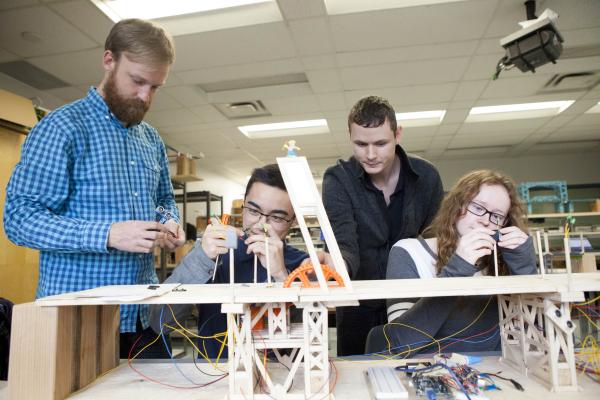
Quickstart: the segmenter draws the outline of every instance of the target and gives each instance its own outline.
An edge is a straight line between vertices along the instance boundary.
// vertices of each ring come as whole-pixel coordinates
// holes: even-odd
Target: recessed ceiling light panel
[[[600,113],[600,102],[597,103],[597,104],[593,106],[585,112],[585,114]]]
[[[99,9],[115,22],[128,18],[155,19],[189,14],[206,12],[248,5],[275,1],[273,0],[171,0],[167,1],[163,0],[91,0]]]
[[[417,127],[438,125],[441,124],[447,110],[433,110],[431,111],[410,112],[404,113],[396,113],[396,119],[399,125],[403,127]]]
[[[556,101],[533,103],[513,104],[493,106],[473,107],[464,122],[481,122],[537,118],[554,116],[562,112],[573,104],[575,100],[567,100],[563,101]]]
[[[279,137],[290,137],[304,135],[310,135],[328,133],[330,132],[326,119],[296,121],[255,125],[241,126],[237,128],[246,136],[251,139],[257,139]]]

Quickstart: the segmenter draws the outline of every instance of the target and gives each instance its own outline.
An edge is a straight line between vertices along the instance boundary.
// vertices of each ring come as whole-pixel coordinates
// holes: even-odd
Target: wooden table
[[[205,388],[193,389],[173,389],[144,380],[130,368],[125,361],[110,373],[99,378],[90,386],[74,394],[69,398],[78,400],[93,399],[129,400],[131,399],[160,400],[175,398],[183,400],[223,399],[227,392],[227,378]],[[526,399],[537,400],[574,399],[583,400],[600,398],[600,385],[583,375],[578,376],[581,389],[578,393],[557,393],[549,392],[546,387],[536,381],[523,376],[508,366],[502,364],[497,357],[484,357],[483,362],[474,366],[480,371],[494,373],[503,370],[502,375],[516,380],[525,388],[525,392],[518,391],[508,382],[497,379],[495,381],[502,391],[486,391],[485,395],[491,399]],[[400,361],[384,361],[372,358],[360,360],[333,360],[339,377],[334,390],[335,399],[344,400],[361,399],[371,399],[364,372],[368,366],[398,366]],[[176,385],[187,386],[191,385],[177,371],[170,361],[155,361],[139,360],[133,365],[143,373],[158,380]],[[211,378],[201,374],[195,368],[190,359],[179,361],[179,367],[196,383],[208,382]],[[218,372],[206,364],[199,364],[203,370],[212,373]],[[0,389],[0,400],[7,400],[7,390]],[[269,368],[271,370],[284,369],[274,362]],[[410,398],[417,398],[413,389],[409,387]],[[400,375],[407,388],[407,379],[403,374]],[[302,380],[299,376],[297,384],[302,385]],[[222,370],[226,370],[225,363]]]
[[[79,297],[75,294],[62,294],[31,303],[16,305],[13,310],[13,334],[11,338],[11,360],[9,375],[12,397],[20,399],[61,399],[82,388],[93,391],[106,380],[125,379],[116,385],[118,392],[125,391],[129,398],[140,398],[140,390],[151,387],[143,399],[164,398],[165,391],[155,385],[144,382],[118,363],[119,304],[127,304],[123,300],[104,297]],[[600,273],[567,275],[487,277],[372,281],[353,281],[353,291],[346,288],[331,289],[329,293],[317,289],[258,285],[188,285],[160,296],[128,302],[140,304],[176,304],[225,303],[229,307],[253,303],[272,303],[281,302],[311,304],[322,302],[354,303],[359,300],[403,297],[408,298],[483,294],[518,295],[518,303],[529,304],[533,295],[541,305],[538,297],[547,301],[549,316],[545,322],[551,329],[553,340],[538,344],[543,347],[555,344],[560,324],[571,323],[563,318],[554,318],[555,301],[561,308],[570,302],[583,300],[583,291],[600,291]],[[344,397],[355,393],[364,393],[364,378],[360,375],[365,366],[352,368],[355,363],[340,362],[341,370],[339,388],[341,398],[367,398],[363,397]],[[186,392],[194,392],[194,398],[204,398],[204,393],[226,385],[225,378],[222,383],[203,390],[171,390],[168,395],[187,396]],[[165,380],[178,371],[172,365],[157,364],[159,378]],[[569,348],[548,347],[553,357],[559,356],[562,351],[573,354],[572,343]],[[505,310],[515,316],[506,317],[509,324],[524,313],[512,308]],[[135,292],[135,287],[120,286],[119,291],[126,293]],[[553,371],[559,371],[558,359],[552,365]],[[103,293],[104,288],[96,288],[91,293]],[[552,398],[547,389],[543,389],[544,397]],[[527,321],[528,326],[535,327],[535,320]],[[568,319],[568,310],[562,310],[562,315]],[[571,374],[575,377],[574,367],[570,367]],[[593,396],[600,398],[600,391]],[[162,397],[156,397],[155,393],[161,393]],[[117,398],[110,394],[105,398]]]

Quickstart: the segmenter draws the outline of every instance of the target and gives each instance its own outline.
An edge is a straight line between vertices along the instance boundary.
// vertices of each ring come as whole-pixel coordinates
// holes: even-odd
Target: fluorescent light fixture
[[[447,3],[463,1],[466,0],[400,0],[379,0],[375,1],[355,0],[325,0],[328,15],[332,15],[352,13],[390,9],[412,7],[433,5],[443,3]]]
[[[110,18],[115,22],[129,18],[154,19],[218,10],[241,6],[269,2],[274,0],[167,0],[91,0],[95,5]]]
[[[575,100],[567,100],[565,101],[555,101],[534,103],[512,104],[495,106],[473,107],[464,122],[482,122],[508,120],[537,118],[553,116],[562,112],[573,104]]]
[[[600,113],[600,102],[597,103],[597,104],[593,106],[585,112],[585,114]]]
[[[321,134],[330,132],[326,119],[320,119],[316,120],[310,120],[286,122],[266,124],[242,126],[237,128],[246,136],[251,139],[255,139],[279,137],[287,137],[305,135]]]
[[[399,125],[403,127],[417,127],[438,125],[441,124],[447,110],[433,110],[431,111],[410,112],[404,113],[396,113],[396,119]]]

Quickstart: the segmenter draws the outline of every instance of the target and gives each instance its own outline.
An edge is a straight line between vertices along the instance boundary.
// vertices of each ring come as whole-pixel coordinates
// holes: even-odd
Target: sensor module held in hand
[[[234,227],[228,227],[226,231],[225,240],[225,247],[232,249],[237,249],[238,241],[237,233]]]
[[[499,242],[501,238],[501,234],[499,230],[496,230],[494,234],[492,236],[496,242]]]

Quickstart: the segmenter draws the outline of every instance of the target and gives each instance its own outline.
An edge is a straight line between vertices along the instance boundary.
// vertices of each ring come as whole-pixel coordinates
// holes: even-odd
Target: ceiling
[[[336,160],[351,155],[346,124],[347,111],[362,96],[376,94],[387,98],[398,112],[447,109],[442,125],[404,129],[402,144],[408,150],[434,161],[481,157],[517,157],[534,154],[600,152],[600,114],[584,114],[600,100],[600,70],[600,0],[538,0],[537,14],[548,7],[559,14],[558,28],[565,40],[565,51],[556,65],[544,65],[534,74],[512,70],[503,72],[498,80],[489,79],[503,53],[498,40],[518,29],[517,22],[526,19],[523,0],[479,0],[328,15],[325,0],[278,0],[262,15],[255,6],[199,16],[160,20],[175,37],[177,57],[166,86],[158,92],[146,119],[159,129],[166,143],[182,152],[205,156],[198,165],[243,184],[251,169],[286,153],[282,148],[285,138],[248,140],[236,127],[242,125],[325,118],[332,132],[295,138],[317,176]],[[49,109],[84,96],[90,85],[97,85],[102,77],[101,60],[103,42],[113,23],[88,0],[4,0],[0,2],[0,63],[23,60],[64,82],[63,86],[42,90],[0,73],[0,87],[34,99]],[[508,121],[464,123],[470,107],[552,100],[577,100],[559,116]],[[260,100],[271,115],[244,119],[228,119],[215,107],[219,104]],[[595,72],[582,90],[578,80],[558,93],[542,93],[545,84],[557,74]]]

